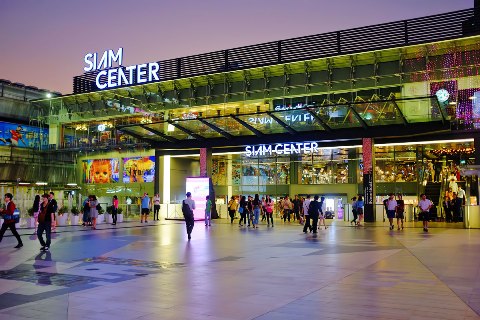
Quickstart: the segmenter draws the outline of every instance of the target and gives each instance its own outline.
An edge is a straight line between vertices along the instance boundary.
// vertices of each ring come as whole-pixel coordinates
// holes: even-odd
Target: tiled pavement
[[[208,230],[201,221],[196,223],[192,240],[187,242],[183,224],[175,221],[164,221],[146,226],[136,223],[94,231],[77,228],[66,228],[55,234],[50,253],[41,253],[35,236],[23,235],[25,245],[21,250],[13,249],[16,239],[7,236],[0,245],[0,319],[211,319],[480,319],[480,230],[449,229],[435,228],[425,235],[420,228],[407,228],[402,231],[391,231],[379,224],[357,229],[340,222],[326,230],[321,230],[317,236],[303,234],[299,225],[278,222],[273,229],[261,224],[259,229],[240,228],[223,220],[216,220]]]

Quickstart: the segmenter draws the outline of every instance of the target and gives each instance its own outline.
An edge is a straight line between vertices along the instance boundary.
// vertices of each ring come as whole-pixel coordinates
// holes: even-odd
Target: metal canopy
[[[232,146],[245,144],[245,141],[257,141],[259,137],[266,143],[273,141],[290,141],[300,139],[348,139],[366,137],[392,137],[400,135],[418,134],[426,130],[443,130],[448,126],[443,110],[435,96],[396,99],[392,96],[384,100],[347,102],[341,101],[337,104],[309,105],[281,110],[272,110],[243,114],[229,114],[210,117],[202,117],[198,115],[189,119],[164,120],[147,124],[131,124],[117,126],[117,129],[149,143],[154,147],[161,148],[173,148],[177,149],[190,148],[194,145]],[[395,128],[404,128],[400,130],[391,130]]]

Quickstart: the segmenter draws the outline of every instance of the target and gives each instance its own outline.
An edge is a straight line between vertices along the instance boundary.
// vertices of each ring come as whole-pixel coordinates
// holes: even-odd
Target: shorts
[[[420,212],[419,215],[419,220],[422,221],[429,221],[429,212],[427,211],[425,212]]]
[[[149,215],[150,210],[148,209],[150,208],[142,208],[141,210],[141,214],[144,215]]]
[[[388,210],[386,211],[387,215],[387,218],[392,219],[395,217],[395,210]]]
[[[404,212],[397,212],[396,214],[396,218],[399,219],[404,219]]]

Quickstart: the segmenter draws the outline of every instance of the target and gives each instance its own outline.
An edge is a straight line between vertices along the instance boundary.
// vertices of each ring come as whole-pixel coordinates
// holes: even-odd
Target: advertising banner
[[[155,156],[140,157],[123,158],[123,183],[148,182],[153,182],[155,174]]]
[[[29,126],[10,123],[0,122],[0,146],[4,145],[25,148],[34,148],[43,149],[48,146],[48,129],[42,129],[38,127]]]
[[[97,184],[110,183],[115,183],[119,181],[119,163],[118,159],[95,159],[91,160],[83,160],[82,164],[83,178],[83,183],[93,183]]]

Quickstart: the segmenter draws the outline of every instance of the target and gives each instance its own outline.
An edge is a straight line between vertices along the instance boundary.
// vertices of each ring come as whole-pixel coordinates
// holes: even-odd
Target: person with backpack
[[[312,233],[312,229],[310,221],[310,214],[309,209],[310,211],[311,196],[309,195],[308,194],[304,202],[303,203],[303,208],[302,206],[305,221],[304,223],[303,232],[306,233],[308,229],[310,233],[311,231]]]
[[[194,214],[193,210],[195,209],[195,202],[191,197],[191,192],[187,192],[186,195],[186,199],[183,200],[182,205],[182,212],[184,216],[188,238],[189,241],[191,238],[191,233],[193,229],[194,225]]]
[[[18,244],[13,248],[19,248],[23,247],[23,243],[16,229],[14,214],[16,208],[15,204],[12,200],[14,196],[10,193],[6,193],[4,197],[5,197],[5,209],[0,209],[0,214],[3,216],[4,220],[0,230],[0,242],[2,241],[5,231],[9,228],[17,240]]]
[[[88,226],[90,223],[90,218],[89,213],[90,215],[90,209],[89,202],[90,196],[86,198],[83,203],[83,213],[82,222],[83,220],[82,226]]]

